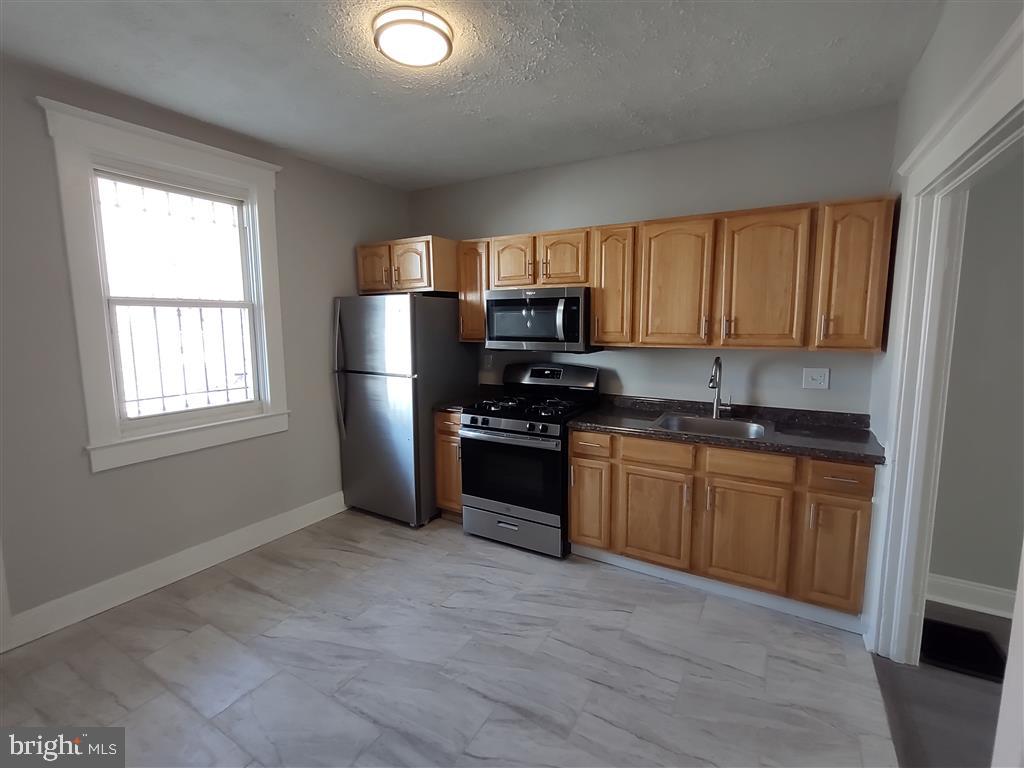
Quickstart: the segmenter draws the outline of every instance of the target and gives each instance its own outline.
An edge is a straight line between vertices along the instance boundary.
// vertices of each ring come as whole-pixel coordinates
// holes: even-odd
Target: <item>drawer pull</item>
[[[503,521],[499,521],[495,524],[499,527],[507,529],[514,531],[518,531],[520,526]]]
[[[833,481],[846,483],[853,484],[860,484],[860,480],[838,476],[825,475],[822,479]]]
[[[600,444],[591,442],[584,441],[580,441],[576,444],[583,446],[593,447],[598,448],[603,448],[606,447]]]

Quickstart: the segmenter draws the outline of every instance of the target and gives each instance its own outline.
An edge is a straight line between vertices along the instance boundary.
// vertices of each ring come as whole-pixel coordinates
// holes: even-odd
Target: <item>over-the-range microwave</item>
[[[485,347],[490,349],[576,352],[589,352],[589,290],[586,286],[585,287],[541,288],[489,290],[485,294],[486,320],[486,338]]]

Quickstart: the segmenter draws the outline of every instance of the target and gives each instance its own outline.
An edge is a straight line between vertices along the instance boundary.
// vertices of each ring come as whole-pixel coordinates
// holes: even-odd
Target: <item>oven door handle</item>
[[[560,298],[557,303],[555,323],[556,323],[556,339],[561,342],[565,341],[564,317],[566,298]]]
[[[561,450],[562,444],[561,440],[549,438],[542,438],[526,436],[519,436],[502,433],[496,433],[464,428],[460,428],[458,433],[461,439],[475,440],[555,451]]]

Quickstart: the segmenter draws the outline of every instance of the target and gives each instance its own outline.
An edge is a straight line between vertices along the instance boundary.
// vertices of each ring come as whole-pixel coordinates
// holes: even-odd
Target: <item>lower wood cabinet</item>
[[[606,550],[648,562],[854,614],[859,613],[862,604],[874,478],[873,467],[766,453],[669,442],[633,436],[574,431],[571,436],[570,538],[573,543]]]
[[[792,500],[792,489],[752,482],[745,482],[709,476],[706,481],[704,518],[701,527],[701,573],[717,579],[780,594],[787,591]]]
[[[570,469],[570,536],[571,540],[584,545],[607,549],[611,544],[612,472],[610,462],[598,459],[572,458]]]
[[[443,510],[461,516],[461,442],[458,435],[459,413],[440,412],[435,415],[435,506]]]
[[[871,501],[814,492],[805,494],[796,529],[796,566],[793,570],[793,595],[799,599],[850,612],[859,611],[862,602],[871,514]]]
[[[692,516],[691,504],[693,477],[688,475],[645,467],[624,464],[617,467],[618,494],[615,512],[615,549],[620,553],[673,568],[689,569],[691,558]]]

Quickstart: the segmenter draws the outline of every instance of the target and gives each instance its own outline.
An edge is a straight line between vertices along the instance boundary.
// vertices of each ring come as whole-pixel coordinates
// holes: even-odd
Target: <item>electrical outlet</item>
[[[830,368],[803,368],[802,389],[829,389],[830,373]]]
[[[494,357],[493,353],[484,353],[484,364],[483,366],[485,370],[492,370],[494,365]]]

